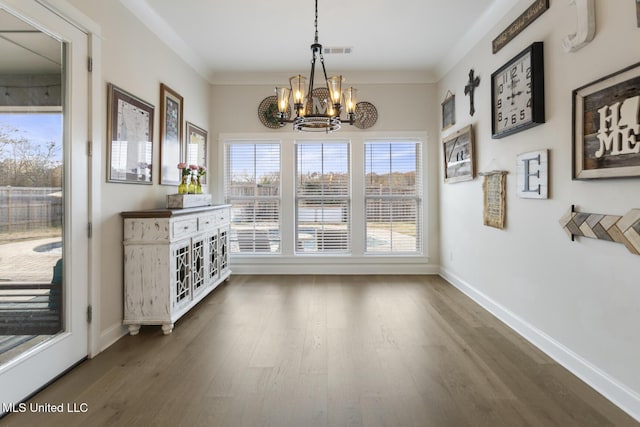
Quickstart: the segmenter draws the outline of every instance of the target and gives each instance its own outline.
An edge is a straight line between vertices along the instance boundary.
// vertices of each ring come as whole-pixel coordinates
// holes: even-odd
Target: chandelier
[[[281,127],[286,123],[293,123],[293,129],[297,131],[316,132],[330,132],[339,130],[343,121],[340,116],[344,105],[347,116],[346,122],[353,126],[355,115],[357,90],[351,87],[342,92],[342,85],[343,79],[341,75],[327,77],[322,48],[318,41],[318,0],[315,0],[315,37],[314,42],[311,46],[312,55],[311,68],[308,86],[306,77],[299,75],[290,78],[290,87],[276,87],[277,103],[278,112],[276,116]],[[315,66],[319,57],[325,82],[325,87],[314,88]],[[297,116],[293,120],[288,119],[290,96],[292,99],[294,108]]]

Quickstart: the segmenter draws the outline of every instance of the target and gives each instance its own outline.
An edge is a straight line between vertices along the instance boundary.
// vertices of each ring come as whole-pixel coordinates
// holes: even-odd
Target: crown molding
[[[123,6],[129,10],[144,25],[164,43],[199,74],[206,80],[212,83],[212,73],[208,66],[199,56],[172,28],[161,16],[157,14],[153,8],[149,6],[147,0],[120,0]]]

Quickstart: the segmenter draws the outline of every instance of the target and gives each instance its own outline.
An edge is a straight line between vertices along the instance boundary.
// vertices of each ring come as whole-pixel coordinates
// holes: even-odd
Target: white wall
[[[429,257],[418,260],[419,265],[410,262],[406,267],[410,273],[437,271],[439,263],[438,202],[438,122],[439,106],[433,102],[436,97],[436,88],[434,84],[363,84],[350,80],[350,84],[358,88],[360,101],[371,102],[377,109],[378,119],[375,125],[365,131],[348,125],[330,136],[338,138],[354,138],[360,140],[367,137],[388,136],[408,136],[413,131],[415,137],[426,134],[425,151],[424,184],[427,188],[425,204],[426,232],[425,252]],[[263,99],[274,94],[274,85],[288,81],[284,78],[271,85],[213,85],[212,90],[212,143],[222,135],[231,138],[282,138],[283,144],[292,143],[295,134],[290,125],[277,129],[270,129],[261,124],[258,118],[258,106]],[[233,261],[234,271],[255,272],[247,268],[250,262],[265,264],[258,269],[263,272],[282,273],[299,271],[312,272],[304,263],[317,264],[319,259],[302,258],[274,260],[266,262],[264,257],[251,260],[236,257]],[[363,259],[359,260],[351,259],[352,266],[343,268],[336,266],[333,272],[384,272],[384,261],[373,266]],[[218,185],[211,189],[215,200],[223,203],[222,174],[218,173]],[[211,151],[218,154],[212,164],[217,165],[218,172],[222,172],[222,141],[217,141],[218,147]],[[349,263],[349,259],[335,260],[337,264]],[[391,259],[388,268],[397,268]],[[296,134],[306,138],[310,134]],[[324,263],[332,261],[324,257]],[[320,267],[322,271],[327,271],[326,267]],[[381,271],[373,271],[378,266]],[[361,260],[364,264],[356,265]]]
[[[640,29],[636,26],[635,3],[627,0],[596,1],[597,31],[594,41],[575,53],[565,53],[560,42],[567,35],[575,32],[576,10],[567,0],[550,2],[551,8],[496,54],[492,55],[491,40],[531,4],[531,0],[522,0],[497,27],[438,83],[438,99],[443,99],[448,89],[456,94],[456,126],[441,133],[441,138],[469,123],[474,125],[478,170],[507,169],[506,229],[500,230],[482,224],[482,179],[446,185],[440,170],[441,265],[443,275],[474,297],[572,370],[636,417],[640,419],[640,333],[640,257],[631,254],[620,244],[582,238],[572,243],[557,221],[574,203],[580,211],[622,215],[632,208],[640,208],[639,178],[574,182],[571,177],[571,152],[572,90],[640,61]],[[491,139],[490,74],[534,41],[544,41],[546,116],[545,124],[499,140]],[[521,199],[516,196],[515,179],[516,155],[539,149],[550,149],[550,198],[546,200]],[[468,115],[469,102],[463,90],[472,67],[482,80],[476,92],[476,115]]]
[[[123,316],[122,245],[122,221],[118,213],[124,211],[164,207],[166,194],[175,193],[176,187],[159,185],[159,167],[153,167],[153,185],[106,183],[106,103],[107,83],[112,83],[150,103],[155,105],[153,160],[154,165],[159,165],[160,82],[165,83],[184,97],[184,119],[209,130],[210,104],[209,83],[167,47],[125,8],[118,1],[86,0],[69,0],[69,3],[100,25],[102,54],[95,65],[101,68],[103,81],[101,93],[94,100],[96,107],[103,108],[102,140],[94,142],[94,151],[100,150],[103,157],[102,168],[96,175],[101,182],[101,212],[96,212],[94,218],[94,238],[101,239],[100,306],[96,310],[99,314],[100,329],[99,348],[105,348],[126,331],[121,325]]]
[[[358,85],[362,99],[376,104],[380,119],[371,132],[419,130],[428,134],[426,180],[429,192],[428,233],[431,264],[443,266],[441,273],[634,415],[640,418],[640,368],[637,359],[640,343],[637,327],[640,320],[639,258],[628,253],[622,245],[586,239],[571,243],[557,222],[573,203],[584,211],[620,214],[640,205],[637,179],[585,182],[571,181],[571,90],[640,60],[637,47],[640,41],[633,2],[626,0],[597,1],[597,39],[576,53],[566,54],[561,48],[561,38],[575,30],[575,11],[568,1],[552,0],[550,9],[497,54],[491,55],[491,40],[532,2],[522,0],[497,27],[436,85]],[[211,164],[219,167],[211,172],[221,181],[220,147],[216,147],[218,134],[255,133],[278,135],[291,129],[268,130],[257,119],[258,102],[273,93],[273,86],[210,86],[153,35],[117,1],[89,0],[68,0],[102,27],[101,62],[104,92],[97,98],[103,107],[106,102],[106,82],[113,83],[156,105],[158,115],[159,82],[166,83],[185,97],[185,119],[210,130]],[[545,42],[547,123],[499,141],[490,139],[490,73],[537,39]],[[101,212],[97,214],[95,227],[102,240],[100,307],[101,341],[103,347],[122,334],[122,260],[120,211],[161,207],[165,196],[176,188],[159,186],[156,167],[153,186],[104,183],[101,187]],[[441,138],[471,122],[475,127],[478,170],[508,169],[507,229],[499,230],[483,226],[481,180],[446,185],[442,183],[441,158]],[[520,153],[543,148],[550,149],[550,200],[519,200],[515,195],[515,157]],[[456,93],[456,126],[439,135],[439,108],[448,89]],[[468,116],[468,98],[462,93],[471,67],[483,79],[476,93],[476,116]],[[158,119],[156,115],[154,134],[154,161],[158,163]],[[220,185],[213,185],[214,199],[221,201]],[[104,139],[95,146],[106,156]],[[98,176],[104,181],[104,165]]]

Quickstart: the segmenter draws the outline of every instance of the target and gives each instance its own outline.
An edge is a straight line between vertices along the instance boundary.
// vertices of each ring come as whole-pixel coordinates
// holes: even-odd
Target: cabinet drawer
[[[201,217],[198,218],[198,230],[200,231],[204,231],[208,230],[213,229],[217,226],[217,220],[218,216],[214,214],[213,215],[209,215]]]
[[[230,220],[230,213],[229,209],[225,209],[218,211],[215,215],[217,225],[222,225],[228,223]]]
[[[173,223],[172,230],[172,238],[177,239],[183,237],[196,232],[197,230],[197,218],[186,219],[178,220]]]

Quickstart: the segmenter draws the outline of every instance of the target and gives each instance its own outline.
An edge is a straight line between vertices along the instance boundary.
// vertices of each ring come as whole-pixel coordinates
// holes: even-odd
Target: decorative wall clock
[[[544,87],[544,73],[543,42],[534,42],[491,75],[492,109],[492,138],[500,138],[524,130],[545,122]]]

